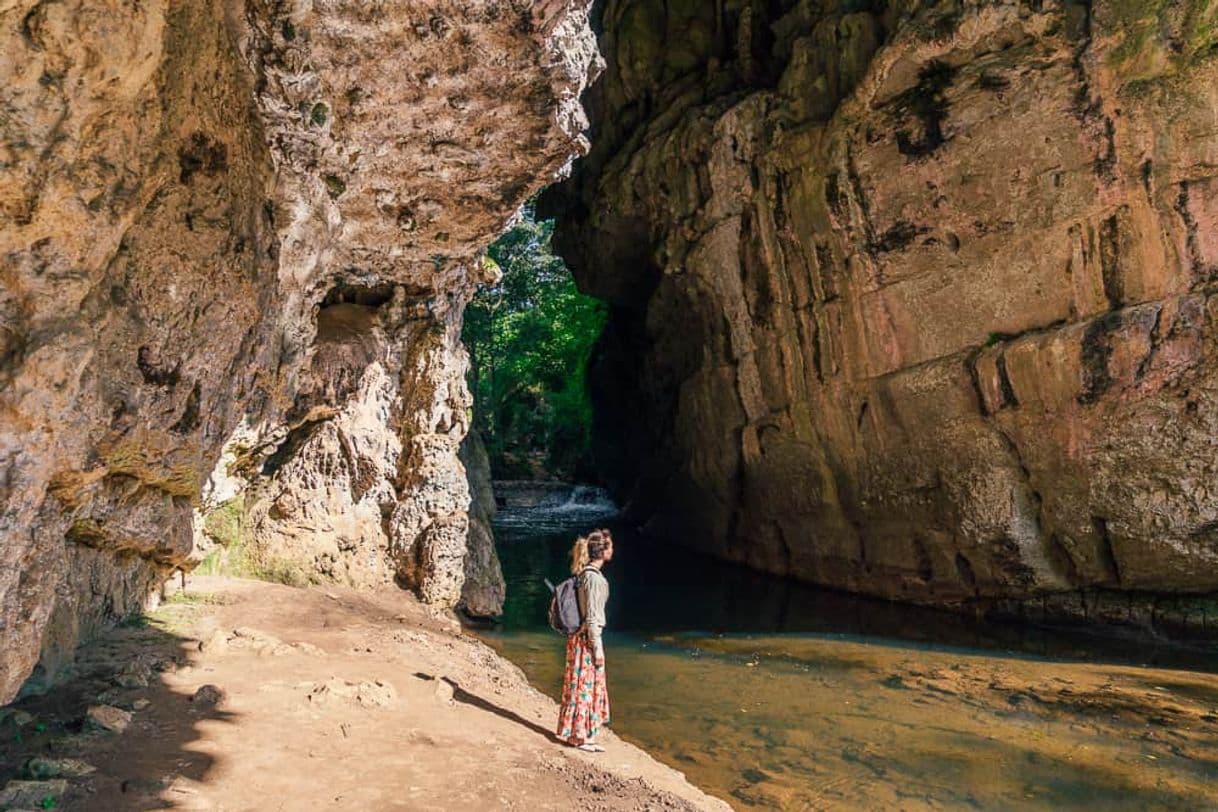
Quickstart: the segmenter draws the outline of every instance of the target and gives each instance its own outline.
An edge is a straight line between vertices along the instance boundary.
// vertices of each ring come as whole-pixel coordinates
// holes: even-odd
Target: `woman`
[[[613,557],[613,542],[608,530],[598,530],[576,541],[571,553],[571,572],[578,577],[579,612],[584,623],[580,630],[568,637],[562,702],[558,723],[558,737],[572,746],[587,752],[604,752],[604,748],[595,742],[596,735],[609,720],[609,706],[605,674],[605,663],[602,633],[605,623],[605,607],[609,592],[608,582],[600,570]]]

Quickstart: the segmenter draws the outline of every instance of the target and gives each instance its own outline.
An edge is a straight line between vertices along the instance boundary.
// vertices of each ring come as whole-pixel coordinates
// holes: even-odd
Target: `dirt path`
[[[82,650],[76,679],[46,696],[27,699],[0,713],[0,780],[83,770],[73,763],[29,762],[30,757],[79,759],[97,770],[56,785],[12,785],[28,797],[11,802],[57,809],[136,810],[166,808],[193,810],[399,809],[420,810],[676,810],[728,808],[634,747],[608,734],[605,754],[582,754],[553,740],[554,703],[527,684],[521,672],[443,617],[434,615],[400,592],[367,594],[336,588],[302,590],[250,580],[194,577],[145,623],[118,629]],[[82,723],[89,707],[101,704],[132,713],[123,733],[96,731],[100,723],[123,726],[123,714]]]

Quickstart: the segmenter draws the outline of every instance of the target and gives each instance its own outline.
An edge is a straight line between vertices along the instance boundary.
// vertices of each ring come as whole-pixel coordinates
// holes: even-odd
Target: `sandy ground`
[[[594,755],[571,750],[552,738],[555,703],[528,685],[520,670],[468,635],[450,618],[432,613],[399,591],[371,594],[336,588],[301,589],[229,578],[193,577],[145,622],[118,629],[82,649],[75,678],[46,696],[28,698],[0,712],[0,782],[30,777],[31,758],[80,760],[97,770],[62,783],[9,785],[27,795],[18,805],[44,808],[106,810],[182,809],[193,810],[407,809],[412,810],[720,810],[728,808],[637,748],[605,734],[606,753]],[[85,719],[90,705],[130,711],[131,720],[122,733],[100,731]],[[80,772],[82,765],[34,762],[35,772]]]

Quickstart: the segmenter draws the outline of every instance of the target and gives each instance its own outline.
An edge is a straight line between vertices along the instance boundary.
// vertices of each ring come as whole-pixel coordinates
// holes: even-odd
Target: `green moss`
[[[309,119],[312,124],[319,127],[324,126],[328,119],[329,115],[329,109],[324,103],[318,102],[312,108],[309,115]]]
[[[246,536],[244,496],[239,496],[225,502],[204,516],[202,529],[205,535],[220,546],[207,555],[195,569],[196,573],[206,575],[227,575],[250,578],[295,586],[305,586],[318,581],[315,573],[305,564],[290,559],[268,556],[254,547]],[[193,600],[184,596],[179,602]]]
[[[1114,30],[1112,33],[1117,34],[1121,37],[1120,44],[1109,53],[1109,64],[1119,65],[1130,61],[1142,53],[1159,26],[1159,18],[1163,8],[1163,2],[1140,0],[1116,0],[1109,5]]]
[[[204,558],[202,562],[196,567],[195,572],[201,575],[217,575],[222,574],[223,564],[223,550],[214,550]]]
[[[344,193],[347,187],[343,180],[337,176],[332,174],[327,174],[323,176],[323,181],[331,198],[335,199]]]
[[[74,521],[66,533],[66,539],[70,542],[92,547],[101,546],[106,540],[107,536],[99,523],[94,519],[81,518]]]
[[[1191,3],[1180,20],[1178,6],[1165,0],[1113,0],[1109,7],[1111,34],[1116,36],[1119,42],[1108,55],[1108,63],[1128,80],[1146,79],[1173,72],[1213,53],[1218,40],[1218,5],[1210,3]],[[1177,23],[1180,27],[1183,41],[1170,48],[1162,32],[1172,29]]]
[[[241,546],[245,507],[243,494],[221,504],[203,517],[203,531],[206,536],[226,548],[235,548]]]
[[[212,593],[200,592],[186,590],[182,590],[175,593],[166,599],[165,604],[190,605],[223,605],[228,602],[223,596]]]
[[[163,457],[151,448],[129,441],[98,449],[110,475],[122,474],[136,479],[145,484],[159,489],[172,496],[178,496],[196,500],[200,489],[199,474],[190,464],[181,463],[165,466]]]
[[[992,347],[998,344],[1016,337],[1014,335],[1006,333],[996,332],[991,332],[988,336],[984,344],[985,347]]]
[[[296,587],[304,587],[316,582],[315,574],[299,562],[288,559],[269,557],[253,563],[250,571],[246,575],[260,580],[283,584]]]

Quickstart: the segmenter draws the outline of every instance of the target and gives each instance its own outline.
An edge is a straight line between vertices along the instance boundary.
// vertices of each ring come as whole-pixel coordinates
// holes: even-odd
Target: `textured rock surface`
[[[461,589],[468,492],[456,452],[466,425],[465,359],[457,338],[463,304],[482,273],[477,255],[521,202],[584,146],[578,94],[598,63],[583,2],[489,3],[440,0],[395,4],[352,2],[143,2],[17,0],[0,5],[0,539],[0,701],[11,698],[38,660],[52,673],[89,630],[131,612],[171,569],[191,561],[196,522],[252,481],[245,525],[268,552],[328,568],[328,576],[361,584],[399,574],[429,601],[454,605]]]
[[[480,435],[477,431],[470,431],[461,446],[459,457],[466,472],[471,498],[468,514],[469,527],[461,605],[468,614],[479,617],[497,616],[501,614],[506,593],[506,585],[496,550],[493,530],[491,524],[497,511],[489,458]]]
[[[938,605],[1102,588],[1104,593],[1218,590],[1218,497],[1214,440],[1218,417],[1213,286],[1218,265],[1218,6],[1211,2],[882,3],[612,0],[602,8],[607,74],[592,96],[594,150],[549,208],[566,215],[559,241],[583,288],[615,305],[594,376],[601,464],[637,517],[658,533],[726,558],[842,588]]]

